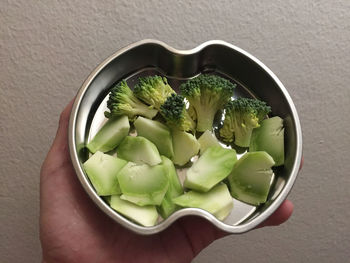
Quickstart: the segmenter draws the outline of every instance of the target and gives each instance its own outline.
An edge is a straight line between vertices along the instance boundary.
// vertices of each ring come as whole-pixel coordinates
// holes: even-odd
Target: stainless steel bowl
[[[232,233],[243,233],[256,227],[271,215],[284,201],[291,190],[298,173],[302,155],[302,134],[298,115],[292,100],[286,89],[272,71],[256,58],[240,48],[225,42],[215,40],[206,42],[191,50],[177,50],[159,41],[153,40],[142,40],[119,50],[100,64],[88,77],[78,92],[74,103],[69,125],[69,145],[72,162],[78,177],[84,189],[97,206],[118,223],[131,230],[140,234],[151,234],[159,232],[165,229],[180,217],[191,215],[201,216],[209,221],[222,230]],[[179,210],[163,221],[152,227],[143,227],[132,222],[119,214],[107,205],[105,201],[97,195],[82,167],[82,163],[87,160],[89,154],[85,146],[103,123],[104,119],[103,112],[106,107],[106,101],[109,90],[113,84],[125,78],[131,84],[141,75],[160,74],[166,76],[173,87],[177,87],[182,81],[202,73],[212,71],[225,76],[238,84],[235,96],[247,96],[260,98],[268,103],[272,108],[272,115],[278,115],[284,119],[286,137],[285,142],[286,155],[284,167],[276,170],[267,203],[257,207],[245,204],[234,199],[234,207],[231,213],[224,221],[220,221],[206,211],[195,208],[188,208]]]

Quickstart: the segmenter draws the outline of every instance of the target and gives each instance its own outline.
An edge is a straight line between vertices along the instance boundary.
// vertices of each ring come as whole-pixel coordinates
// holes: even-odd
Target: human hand
[[[161,233],[149,236],[142,236],[131,232],[115,222],[102,212],[89,198],[81,186],[71,163],[68,146],[68,123],[73,101],[61,113],[57,134],[50,150],[42,166],[40,180],[40,237],[43,253],[43,262],[57,262],[61,263],[84,262],[104,263],[113,262],[189,262],[203,249],[215,240],[228,234],[219,230],[206,220],[198,217],[185,217],[178,220]],[[279,207],[273,215],[260,226],[269,226],[281,224],[291,216],[293,209],[293,204],[287,200]]]

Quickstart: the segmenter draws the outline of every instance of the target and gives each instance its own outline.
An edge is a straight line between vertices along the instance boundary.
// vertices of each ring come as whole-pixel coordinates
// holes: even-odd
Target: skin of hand
[[[204,219],[197,217],[187,217],[179,219],[167,229],[158,234],[147,236],[138,235],[122,227],[107,216],[92,202],[81,186],[71,163],[68,146],[68,123],[73,101],[67,105],[61,115],[57,134],[41,169],[40,182],[40,239],[43,253],[43,262],[55,262],[64,263],[85,262],[103,263],[116,262],[140,262],[144,263],[151,262],[189,262],[203,249],[215,240],[223,237],[228,234],[220,230]],[[279,225],[284,222],[291,216],[293,209],[293,204],[287,200],[259,227]]]

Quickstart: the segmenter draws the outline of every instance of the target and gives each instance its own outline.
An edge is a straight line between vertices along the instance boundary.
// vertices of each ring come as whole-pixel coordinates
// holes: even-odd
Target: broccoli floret
[[[225,106],[225,104],[229,101],[233,94],[233,91],[236,86],[237,85],[230,82],[230,81],[221,77],[214,75],[210,75],[204,74],[188,81],[180,86],[180,90],[182,95],[186,97],[190,104],[190,106],[194,109],[196,114],[190,114],[197,117],[197,131],[203,131],[212,129],[213,121],[216,113]]]
[[[107,106],[110,112],[106,111],[104,115],[108,118],[115,117],[113,116],[127,115],[130,119],[134,119],[138,114],[145,117],[151,119],[157,114],[157,110],[150,106],[148,106],[141,102],[133,93],[128,86],[125,80],[123,80],[112,88],[110,92],[108,101],[107,102]]]
[[[223,140],[227,142],[232,142],[234,138],[234,143],[239,146],[244,147],[248,147],[250,143],[251,134],[253,129],[259,127],[259,124],[271,110],[270,106],[267,106],[266,103],[257,99],[243,98],[239,98],[232,101],[228,102],[225,108],[225,117],[223,125],[219,132]]]
[[[168,97],[164,104],[160,106],[160,112],[166,121],[167,125],[171,128],[173,128],[184,131],[194,131],[195,129],[195,124],[194,122],[189,115],[186,109],[185,101],[183,96],[175,94],[173,94],[169,97]]]
[[[139,83],[134,86],[134,92],[137,97],[158,110],[160,109],[160,107],[171,94],[175,93],[175,92],[168,83],[166,77],[156,76],[149,76],[145,77],[139,78]]]

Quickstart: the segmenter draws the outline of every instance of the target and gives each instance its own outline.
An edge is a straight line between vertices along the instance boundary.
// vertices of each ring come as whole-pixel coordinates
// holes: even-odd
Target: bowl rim
[[[68,135],[69,150],[72,163],[78,178],[81,184],[94,203],[109,216],[128,229],[139,234],[145,235],[154,234],[162,231],[171,225],[175,221],[184,216],[195,215],[204,218],[223,231],[237,234],[246,232],[255,228],[273,214],[287,197],[291,190],[297,177],[301,163],[302,155],[302,134],[300,122],[296,108],[287,90],[275,74],[264,64],[258,59],[246,51],[236,46],[221,40],[210,40],[203,43],[192,49],[184,50],[175,49],[161,41],[152,39],[145,39],[128,45],[120,49],[108,57],[93,70],[86,79],[77,93],[75,98],[70,116],[68,131]],[[83,96],[96,76],[112,61],[122,54],[134,48],[146,44],[152,44],[160,46],[172,53],[182,55],[189,55],[197,53],[209,46],[214,45],[220,45],[231,49],[243,55],[251,60],[265,71],[275,82],[282,92],[289,105],[295,123],[296,133],[296,149],[295,160],[288,179],[281,192],[277,197],[262,214],[242,224],[236,225],[229,225],[219,220],[211,214],[201,209],[191,208],[180,209],[165,220],[155,226],[149,227],[143,227],[127,219],[120,215],[110,207],[98,196],[86,177],[81,165],[80,165],[75,142],[76,124],[78,112]]]

